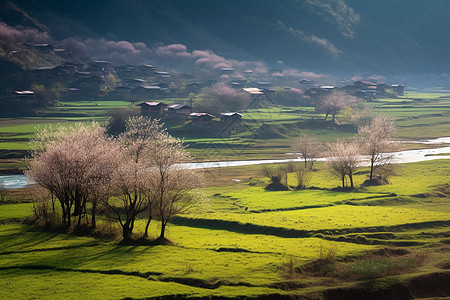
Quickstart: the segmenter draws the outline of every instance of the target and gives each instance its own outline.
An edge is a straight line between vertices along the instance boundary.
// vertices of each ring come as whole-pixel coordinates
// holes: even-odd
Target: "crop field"
[[[266,191],[263,187],[268,181],[260,175],[260,166],[233,167],[204,172],[206,176],[220,176],[221,180],[203,189],[204,199],[197,206],[175,218],[168,228],[167,237],[174,244],[169,246],[126,246],[118,244],[118,239],[103,237],[90,237],[37,230],[20,222],[32,213],[32,203],[6,204],[0,206],[0,298],[69,298],[100,298],[104,299],[161,297],[169,295],[183,297],[252,297],[262,295],[280,296],[293,294],[313,297],[330,288],[349,284],[348,279],[354,277],[373,286],[393,283],[424,274],[444,272],[443,266],[448,265],[448,245],[450,214],[448,192],[435,192],[449,182],[450,160],[405,164],[390,185],[360,188],[354,191],[340,191],[332,190],[339,182],[331,179],[320,162],[311,183],[318,188],[299,191]],[[337,268],[343,270],[341,275],[309,273],[309,265],[320,260],[328,260]],[[403,253],[401,257],[381,256],[375,259],[394,261],[396,266],[384,263],[375,269],[366,253],[380,253],[395,251]],[[157,236],[159,225],[157,221],[153,221],[149,231],[150,236]],[[142,234],[146,221],[138,220],[136,224],[136,234]],[[366,175],[363,171],[358,177],[358,186]],[[108,224],[101,218],[100,227]]]

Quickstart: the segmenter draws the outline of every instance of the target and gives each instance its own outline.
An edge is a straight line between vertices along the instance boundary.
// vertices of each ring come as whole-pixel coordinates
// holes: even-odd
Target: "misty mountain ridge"
[[[346,74],[369,73],[387,75],[439,74],[448,72],[450,61],[448,53],[450,38],[446,33],[450,25],[447,15],[450,10],[450,2],[443,0],[428,1],[422,0],[403,1],[335,0],[288,0],[284,1],[248,0],[207,1],[203,0],[157,0],[153,1],[135,0],[87,1],[65,2],[54,0],[14,0],[0,3],[0,35],[3,46],[10,41],[16,43],[51,43],[58,47],[69,49],[72,55],[81,59],[88,57],[110,60],[120,64],[153,63],[170,67],[187,64],[196,66],[250,68],[262,72],[266,69],[278,69],[281,75],[326,73],[331,74]]]

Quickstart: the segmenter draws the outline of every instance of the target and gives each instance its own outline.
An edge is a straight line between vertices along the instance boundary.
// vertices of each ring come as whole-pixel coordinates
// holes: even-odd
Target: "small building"
[[[171,104],[166,107],[165,110],[167,112],[167,116],[170,118],[177,119],[188,119],[193,110],[190,106],[182,104]]]
[[[377,88],[377,83],[372,82],[368,81],[358,81],[354,82],[354,85],[361,89],[366,90],[376,90]]]
[[[153,73],[155,74],[157,78],[161,79],[166,80],[170,79],[170,74],[167,72],[161,71],[157,71]]]
[[[233,74],[235,70],[233,68],[229,67],[221,67],[223,68],[219,68],[220,74],[223,75],[229,75]]]
[[[242,121],[243,115],[239,113],[235,112],[228,112],[226,113],[221,113],[221,122],[229,123],[233,123],[237,122],[239,123]]]
[[[143,79],[138,78],[134,78],[132,79],[126,80],[125,83],[127,86],[133,87],[137,87],[142,86],[145,82],[145,80]]]
[[[246,70],[243,72],[245,76],[249,77],[253,75],[254,71],[252,70],[248,70],[250,69]]]
[[[376,90],[359,90],[361,91],[357,91],[355,94],[356,97],[361,98],[368,101],[373,101],[376,97],[378,93]]]
[[[105,76],[111,73],[111,64],[109,61],[97,60],[98,61],[93,61],[89,63],[89,67],[87,70],[91,72],[93,74],[99,76]]]
[[[270,82],[265,82],[259,81],[261,82],[256,82],[256,87],[262,89],[266,89],[271,87],[272,85],[272,83]]]
[[[137,67],[138,71],[142,74],[149,75],[153,75],[156,69],[157,68],[152,65],[148,64],[143,64],[145,65],[140,65]]]
[[[304,92],[304,95],[310,98],[317,98],[330,94],[331,90],[330,89],[312,88]]]
[[[141,107],[141,115],[145,116],[158,117],[162,116],[164,112],[167,105],[161,102],[145,102],[137,105]]]
[[[91,76],[81,78],[79,81],[79,86],[84,88],[82,89],[89,89],[93,91],[98,91],[106,89],[105,80],[100,76],[95,75],[91,75]]]
[[[68,88],[68,90],[69,94],[70,94],[74,95],[79,93],[80,90],[77,88],[71,87],[73,88]]]
[[[50,78],[54,78],[58,76],[59,75],[58,72],[57,68],[48,66],[43,66],[45,67],[40,67],[36,69],[31,70],[31,72],[34,78],[41,79]]]
[[[16,98],[17,99],[19,100],[30,101],[30,102],[35,100],[36,99],[34,91],[26,90],[22,90],[24,91],[15,91],[14,94]]]
[[[115,93],[118,95],[127,95],[131,93],[132,89],[131,87],[125,86],[119,86],[115,88]]]
[[[393,93],[395,93],[400,96],[403,96],[404,94],[404,92],[405,86],[400,84],[394,84],[390,86]]]
[[[192,120],[192,125],[202,127],[210,127],[213,123],[212,119],[213,121],[214,116],[210,114],[206,113],[192,113],[191,112],[190,117]]]
[[[199,92],[204,86],[205,85],[195,82],[187,84],[186,85],[186,92],[188,93],[192,93]]]
[[[157,99],[161,97],[161,95],[164,91],[161,87],[152,85],[147,85],[145,86],[141,86],[137,87],[132,90],[133,94],[134,94],[139,97],[145,97],[153,99]]]

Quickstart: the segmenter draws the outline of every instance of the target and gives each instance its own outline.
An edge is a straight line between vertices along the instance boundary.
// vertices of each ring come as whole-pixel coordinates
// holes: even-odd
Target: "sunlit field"
[[[449,160],[404,164],[390,185],[360,188],[354,191],[330,191],[340,183],[329,177],[323,164],[319,164],[310,184],[318,188],[299,191],[264,191],[268,179],[261,176],[261,166],[236,167],[206,172],[205,176],[221,176],[220,186],[205,187],[202,201],[185,213],[175,218],[168,228],[167,237],[174,245],[168,246],[125,246],[117,244],[120,239],[108,237],[88,237],[36,230],[31,226],[20,223],[32,213],[32,203],[8,204],[0,206],[0,239],[2,246],[0,253],[1,297],[66,298],[107,298],[181,296],[185,297],[224,296],[228,297],[291,294],[310,296],[325,289],[345,284],[345,278],[371,278],[372,284],[384,282],[385,274],[394,281],[432,272],[442,272],[442,266],[449,262],[445,254],[450,215],[447,192],[435,192],[449,181]],[[395,266],[366,270],[363,276],[354,269],[362,266],[367,253],[378,253],[376,249],[401,249],[406,250],[404,257],[394,258]],[[310,263],[325,258],[342,272],[340,279],[331,273],[316,275],[307,270]],[[149,233],[153,238],[158,235],[159,224],[155,219],[150,227]],[[146,220],[137,220],[135,234],[142,235]],[[99,226],[111,226],[101,216]],[[366,175],[362,173],[357,179],[358,186]],[[422,193],[430,193],[428,198],[421,197]]]

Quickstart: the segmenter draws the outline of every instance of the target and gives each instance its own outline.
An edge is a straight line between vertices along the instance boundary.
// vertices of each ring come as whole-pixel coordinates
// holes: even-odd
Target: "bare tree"
[[[310,135],[305,134],[296,140],[292,146],[293,151],[303,159],[305,168],[307,167],[308,160],[310,163],[310,168],[312,169],[315,157],[316,159],[321,150],[321,144],[314,137]]]
[[[44,130],[38,133],[36,138],[32,143],[32,160],[26,174],[33,179],[41,186],[48,190],[50,194],[59,200],[62,212],[62,221],[64,225],[71,226],[72,222],[72,216],[78,217],[79,226],[82,218],[87,215],[86,202],[97,203],[96,197],[100,197],[101,191],[108,180],[117,160],[115,156],[116,151],[113,143],[107,139],[104,130],[96,122],[90,126],[79,124],[60,128],[54,132]],[[93,218],[95,223],[95,209]]]
[[[347,94],[341,91],[335,90],[330,93],[331,94],[326,95],[321,99],[317,102],[316,108],[318,111],[325,114],[325,121],[329,115],[332,115],[332,120],[334,121],[337,114],[338,114],[345,108],[349,105],[357,101],[355,97]]]
[[[183,163],[191,161],[191,157],[180,140],[171,137],[165,132],[162,137],[154,142],[153,146],[155,150],[151,158],[151,167],[146,180],[150,185],[146,192],[150,203],[149,209],[155,213],[160,222],[160,234],[158,241],[162,243],[166,241],[165,234],[167,225],[174,215],[178,214],[185,211],[194,205],[198,199],[195,189],[201,186],[201,178],[195,171],[187,168]]]
[[[271,182],[266,188],[268,190],[288,190],[287,181],[287,175],[288,171],[290,168],[282,165],[276,166],[263,165],[262,170],[263,175],[269,178]]]
[[[296,187],[298,190],[305,189],[307,188],[309,184],[312,177],[312,171],[311,169],[306,167],[306,166],[301,165],[297,165],[295,166],[295,170],[297,181],[297,187]]]
[[[368,125],[363,125],[358,127],[358,137],[364,153],[369,156],[370,164],[370,172],[369,179],[370,181],[374,180],[374,176],[380,176],[381,180],[387,181],[389,176],[393,174],[394,160],[394,156],[391,152],[399,148],[399,144],[393,140],[393,135],[395,132],[394,118],[387,116],[377,116],[372,119]]]
[[[152,167],[151,160],[152,155],[156,152],[154,145],[155,141],[165,137],[165,132],[157,120],[153,120],[142,117],[134,117],[127,120],[125,132],[119,135],[118,140],[120,151],[119,166],[115,172],[113,185],[116,195],[119,200],[120,206],[116,206],[116,202],[110,199],[106,199],[105,204],[107,208],[108,217],[117,220],[122,228],[122,235],[125,242],[131,240],[135,222],[137,216],[145,211],[151,205],[146,193],[150,187],[147,178],[150,168]],[[151,220],[152,216],[151,214],[148,219]]]
[[[350,187],[354,188],[353,175],[361,166],[361,159],[358,146],[353,142],[339,141],[335,143],[329,144],[329,150],[327,154],[328,158],[327,164],[332,174],[339,178],[342,183],[342,187],[346,187],[346,177],[348,176],[350,183]]]

